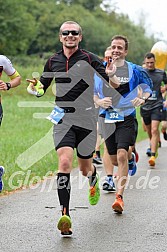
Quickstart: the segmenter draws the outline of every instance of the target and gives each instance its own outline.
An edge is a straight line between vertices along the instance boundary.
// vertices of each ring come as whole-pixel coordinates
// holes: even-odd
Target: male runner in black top
[[[167,77],[165,71],[160,69],[155,68],[155,55],[152,53],[146,53],[144,61],[145,65],[145,69],[152,80],[153,84],[153,91],[152,95],[141,108],[141,115],[145,124],[148,135],[150,139],[151,156],[149,160],[150,167],[151,166],[155,166],[155,160],[158,146],[159,136],[159,126],[162,118],[163,100],[162,94],[161,91],[161,84],[163,81],[165,85],[167,88]]]
[[[61,232],[62,235],[72,235],[71,224],[72,226],[69,212],[70,190],[70,173],[72,169],[72,163],[74,151],[76,147],[79,167],[83,175],[88,177],[90,186],[89,193],[89,201],[91,205],[96,205],[100,197],[99,182],[96,170],[92,163],[92,158],[96,142],[96,121],[93,96],[94,90],[94,77],[95,69],[106,81],[110,81],[108,75],[111,76],[110,84],[117,88],[119,84],[117,79],[114,75],[113,64],[112,64],[106,68],[107,74],[101,60],[94,54],[79,48],[79,44],[82,39],[82,29],[78,23],[71,21],[67,21],[61,25],[59,35],[60,40],[63,46],[62,50],[58,52],[47,61],[42,75],[40,79],[41,85],[45,92],[50,85],[55,76],[56,88],[56,104],[60,108],[55,112],[60,115],[60,120],[57,125],[54,125],[53,135],[59,163],[57,180],[58,186],[58,195],[62,212],[62,216],[58,223],[58,228]],[[36,80],[27,80],[31,83],[30,88],[35,89]]]

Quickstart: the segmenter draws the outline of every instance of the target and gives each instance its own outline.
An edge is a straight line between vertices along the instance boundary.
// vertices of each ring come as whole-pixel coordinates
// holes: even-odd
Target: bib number
[[[153,91],[152,94],[148,99],[149,100],[157,100],[157,92],[155,91]]]
[[[110,111],[106,111],[105,119],[105,123],[113,123],[117,122],[124,121],[124,116],[117,112],[118,111],[112,110],[108,110]]]
[[[64,109],[61,108],[57,106],[55,106],[51,113],[48,117],[45,118],[49,120],[52,122],[52,123],[57,125],[62,118],[64,117],[65,113],[64,114]]]

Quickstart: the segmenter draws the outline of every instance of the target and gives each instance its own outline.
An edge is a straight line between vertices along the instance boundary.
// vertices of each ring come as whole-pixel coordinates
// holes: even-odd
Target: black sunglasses
[[[76,30],[64,30],[66,31],[62,31],[61,34],[64,36],[68,36],[71,32],[72,36],[76,36],[80,34],[80,32]]]

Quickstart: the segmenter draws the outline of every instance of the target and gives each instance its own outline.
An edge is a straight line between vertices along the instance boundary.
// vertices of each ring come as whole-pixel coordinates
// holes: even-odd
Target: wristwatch
[[[10,82],[6,82],[7,88],[8,91],[11,87],[11,83]]]
[[[148,99],[144,96],[139,98],[142,99],[145,101]]]

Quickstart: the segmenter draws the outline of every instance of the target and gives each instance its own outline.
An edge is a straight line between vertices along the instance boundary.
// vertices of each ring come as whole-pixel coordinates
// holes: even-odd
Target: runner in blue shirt
[[[129,147],[134,145],[135,141],[135,107],[139,106],[145,103],[148,98],[152,92],[150,88],[152,86],[152,82],[143,68],[125,60],[125,58],[128,52],[128,42],[127,38],[121,35],[117,35],[112,38],[111,43],[111,58],[115,61],[116,69],[114,75],[119,79],[120,85],[119,87],[114,89],[109,87],[107,84],[103,85],[103,93],[99,91],[99,98],[102,94],[106,97],[112,98],[112,108],[101,110],[101,114],[104,122],[106,121],[111,123],[104,123],[105,142],[113,164],[118,166],[118,183],[117,190],[116,199],[112,206],[113,210],[117,212],[122,213],[124,205],[123,198],[123,194],[128,174],[128,153]],[[143,90],[142,96],[138,97],[138,86]]]

